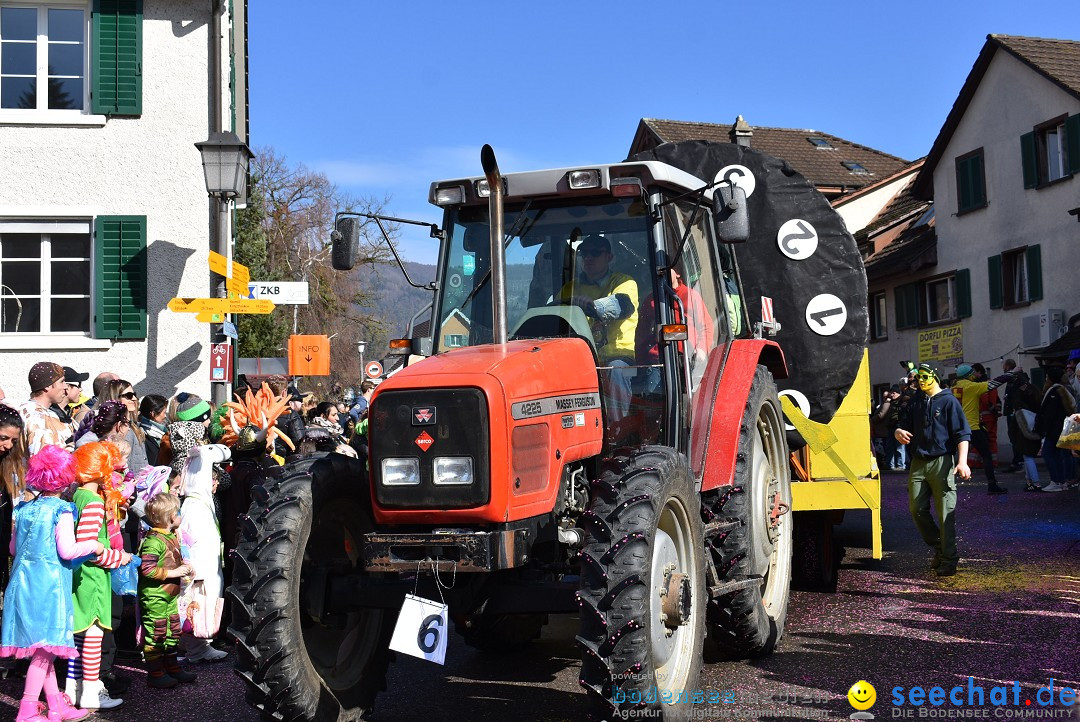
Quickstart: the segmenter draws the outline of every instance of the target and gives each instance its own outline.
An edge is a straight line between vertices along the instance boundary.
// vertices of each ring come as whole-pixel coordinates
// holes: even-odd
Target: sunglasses
[[[120,397],[125,399],[132,400],[137,400],[137,395],[133,391],[129,391],[119,395]]]
[[[928,381],[932,380],[936,377],[934,375],[920,373],[916,375],[919,380]]]
[[[607,250],[600,248],[590,248],[586,249],[580,249],[579,252],[582,256],[587,257],[596,257],[604,254],[608,252]]]

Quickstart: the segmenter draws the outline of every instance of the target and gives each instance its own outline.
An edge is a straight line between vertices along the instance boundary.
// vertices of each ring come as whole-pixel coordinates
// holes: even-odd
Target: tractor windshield
[[[591,342],[602,365],[618,360],[633,363],[637,324],[656,324],[640,317],[641,300],[653,292],[650,259],[648,208],[640,198],[613,199],[606,196],[595,201],[506,203],[504,222],[505,239],[507,323],[510,337],[580,336]],[[447,227],[451,237],[440,285],[442,297],[434,342],[436,352],[493,342],[488,206],[468,206],[451,211]]]

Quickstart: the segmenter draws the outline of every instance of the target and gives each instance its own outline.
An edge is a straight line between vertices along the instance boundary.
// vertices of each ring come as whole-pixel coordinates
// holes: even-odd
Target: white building
[[[209,297],[208,251],[213,247],[213,216],[195,143],[208,138],[216,106],[222,127],[247,140],[245,1],[199,0],[0,0],[0,359],[0,385],[12,400],[28,397],[27,371],[38,360],[54,361],[93,375],[109,369],[135,385],[138,392],[170,395],[180,389],[209,396],[210,326],[165,308],[171,297]],[[220,17],[220,84],[211,78],[214,13]],[[221,89],[218,103],[212,103],[214,85]]]
[[[1040,350],[1064,333],[1068,319],[1080,310],[1077,297],[1076,262],[1080,230],[1075,213],[1080,200],[1080,64],[1080,42],[990,34],[910,191],[915,198],[933,202],[933,208],[908,223],[896,239],[869,257],[867,267],[872,310],[871,376],[874,384],[888,384],[900,376],[899,359],[932,361],[950,374],[959,362],[983,362],[993,376],[1001,372],[1003,358],[1013,358],[1030,370],[1035,358],[1020,353]],[[1008,445],[1003,422],[999,427],[999,445]],[[1043,382],[1037,368],[1032,380]]]

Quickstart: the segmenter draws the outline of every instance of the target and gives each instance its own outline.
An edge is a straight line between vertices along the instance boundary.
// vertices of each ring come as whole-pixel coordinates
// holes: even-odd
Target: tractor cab
[[[610,443],[661,444],[685,449],[694,395],[703,376],[710,351],[746,329],[733,254],[713,236],[713,191],[696,177],[657,161],[606,165],[597,168],[548,170],[503,176],[503,252],[505,267],[504,291],[508,339],[580,337],[588,343],[596,365]],[[493,282],[488,183],[482,177],[438,182],[431,185],[430,201],[445,208],[444,235],[433,313],[433,353],[493,343]]]

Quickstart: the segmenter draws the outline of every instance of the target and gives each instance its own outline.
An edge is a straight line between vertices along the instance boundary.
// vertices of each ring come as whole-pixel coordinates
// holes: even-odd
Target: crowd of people
[[[910,373],[888,390],[871,415],[880,467],[908,471],[909,506],[918,533],[934,552],[930,567],[939,576],[953,576],[959,560],[955,533],[956,479],[970,479],[969,449],[974,449],[980,460],[990,495],[1006,494],[1009,490],[997,481],[992,441],[996,438],[996,417],[1005,415],[1013,454],[1011,470],[1026,473],[1026,491],[1057,492],[1078,488],[1076,444],[1062,440],[1071,424],[1079,424],[1080,380],[1074,358],[1065,366],[1045,367],[1045,383],[1040,391],[1011,358],[1004,361],[1002,374],[991,379],[983,364],[959,364],[950,387],[935,365],[903,363]],[[1041,486],[1036,459],[1040,452],[1051,480]],[[1004,387],[1004,404],[997,403],[997,389]]]
[[[327,450],[367,460],[367,407],[376,384],[365,380],[355,398],[322,401],[278,375],[256,386],[241,377],[233,400],[216,407],[196,394],[181,392],[169,399],[152,393],[140,398],[133,384],[108,371],[95,376],[89,398],[82,387],[90,375],[50,361],[35,363],[28,373],[30,398],[22,402],[6,398],[0,388],[0,554],[0,589],[4,590],[0,631],[0,656],[25,661],[25,684],[17,721],[74,720],[120,705],[131,680],[113,668],[118,646],[142,654],[149,688],[166,689],[196,680],[191,663],[220,661],[228,654],[212,643],[222,636],[223,595],[231,568],[228,553],[236,542],[240,516],[248,511],[251,486],[262,482],[270,468],[297,454]]]

